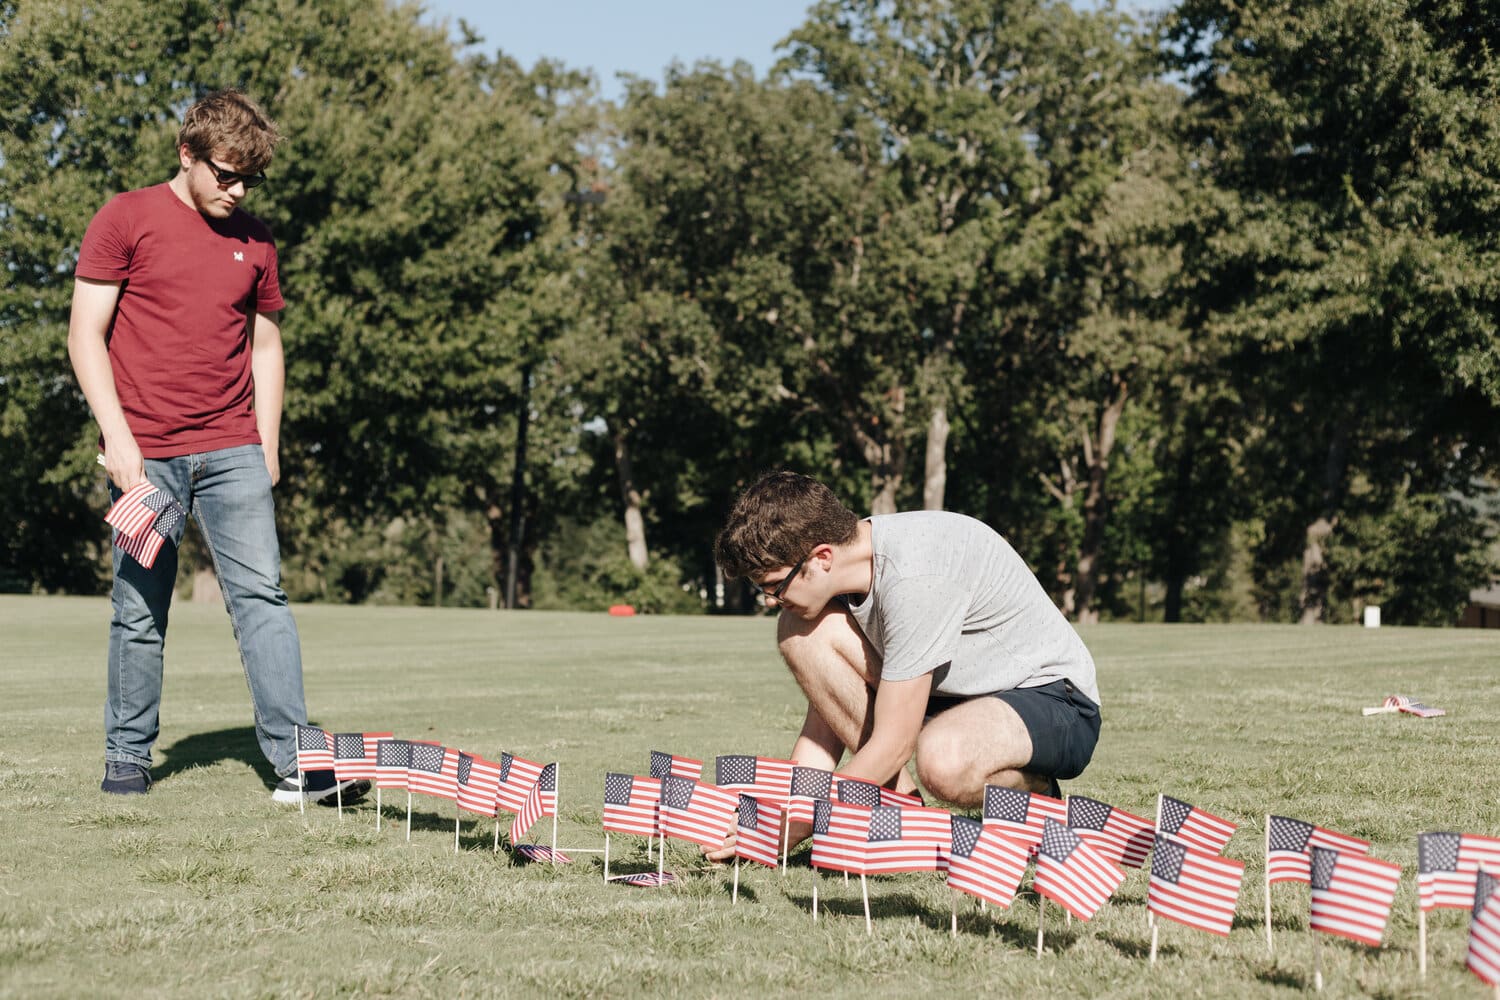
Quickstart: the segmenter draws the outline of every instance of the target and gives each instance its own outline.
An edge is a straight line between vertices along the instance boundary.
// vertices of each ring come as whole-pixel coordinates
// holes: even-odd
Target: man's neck
[[[873,533],[871,523],[867,520],[859,520],[855,538],[846,545],[834,547],[833,573],[836,592],[860,600],[868,594],[873,584]]]
[[[189,180],[186,170],[179,169],[178,173],[168,182],[168,186],[183,204],[190,208],[197,210],[188,187]]]

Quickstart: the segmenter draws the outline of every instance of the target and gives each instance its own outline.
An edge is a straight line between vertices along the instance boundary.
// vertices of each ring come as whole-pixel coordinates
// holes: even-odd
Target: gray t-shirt
[[[1081,639],[1050,599],[1028,566],[1003,537],[979,520],[951,512],[918,511],[872,516],[873,580],[870,593],[860,601],[855,594],[847,598],[851,614],[882,660],[882,679],[903,680],[934,672],[934,694],[967,696],[1041,685],[1064,679],[1096,703],[1100,702],[1093,659]]]

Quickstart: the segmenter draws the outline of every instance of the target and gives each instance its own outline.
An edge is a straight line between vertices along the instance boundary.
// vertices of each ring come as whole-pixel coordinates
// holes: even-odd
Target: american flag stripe
[[[1268,826],[1268,847],[1266,857],[1267,880],[1271,883],[1288,882],[1308,883],[1310,879],[1310,848],[1323,847],[1346,853],[1367,853],[1370,846],[1369,842],[1302,821],[1273,815]]]
[[[662,780],[657,778],[610,772],[606,774],[602,825],[606,830],[649,837],[656,836],[659,828],[658,813]]]
[[[1399,865],[1362,854],[1347,854],[1324,848],[1312,848],[1311,905],[1310,928],[1350,939],[1373,946],[1379,946],[1387,923],[1399,880],[1401,869]]]
[[[831,771],[798,765],[794,767],[786,812],[792,821],[810,823],[814,822],[814,803],[820,799],[832,799],[836,778]]]
[[[1234,823],[1171,796],[1161,795],[1158,832],[1171,836],[1193,848],[1213,854],[1223,853],[1238,825]]]
[[[1222,857],[1216,853],[1198,851],[1160,834],[1154,848],[1148,893],[1148,909],[1160,916],[1221,936],[1229,935],[1243,878],[1244,866],[1242,862]]]
[[[499,782],[500,768],[499,764],[477,755],[471,755],[460,752],[456,785],[456,802],[459,807],[470,812],[491,817],[496,816],[496,791]]]
[[[948,886],[1003,908],[1009,907],[1027,868],[1030,854],[1029,845],[1009,838],[998,829],[967,818],[955,816],[952,820],[951,844],[947,881]]]
[[[413,741],[411,749],[411,760],[408,766],[408,790],[414,792],[454,800],[456,796],[457,753],[441,745],[420,741]]]
[[[147,497],[157,492],[158,488],[147,480],[143,480],[119,497],[105,515],[104,520],[127,538],[134,538],[148,525],[154,521],[158,512],[144,502]]]
[[[1151,821],[1091,798],[1073,795],[1067,799],[1068,818],[1067,825],[1105,858],[1118,864],[1134,867],[1142,867],[1148,857],[1155,838],[1155,827]]]
[[[696,781],[700,780],[703,761],[662,751],[650,750],[649,776],[659,778],[670,776],[681,777]]]
[[[1423,912],[1436,908],[1468,908],[1473,906],[1477,871],[1481,865],[1500,870],[1500,839],[1466,833],[1434,832],[1419,834],[1418,839],[1419,872],[1418,879],[1420,907]]]
[[[815,811],[813,866],[864,874],[943,870],[946,865],[951,836],[951,816],[939,809],[907,809],[891,806],[866,807],[858,804],[828,802],[826,807],[820,803]],[[827,821],[820,826],[816,813],[828,811]]]
[[[1032,855],[1042,837],[1045,820],[1050,819],[1066,825],[1068,817],[1068,808],[1063,800],[1040,794],[991,785],[987,785],[984,792],[983,822],[986,827],[995,827],[1009,838],[1030,845]]]
[[[163,537],[154,530],[143,531],[133,538],[120,534],[116,536],[115,543],[125,554],[131,556],[143,567],[148,569],[152,568],[164,542]]]
[[[1500,986],[1500,893],[1490,892],[1485,900],[1476,902],[1471,919],[1466,961],[1466,967],[1483,982],[1492,986]]]
[[[715,759],[716,785],[722,788],[729,788],[767,802],[785,803],[789,797],[794,762],[782,759],[742,755],[721,755]]]
[[[332,769],[334,765],[332,736],[321,728],[298,725],[294,725],[294,732],[298,770],[305,772]]]
[[[549,763],[543,769],[537,780],[530,788],[520,810],[516,812],[510,831],[510,840],[513,845],[518,844],[535,822],[542,817],[555,814],[555,799],[557,764]],[[549,790],[552,794],[550,804],[547,797]]]
[[[411,741],[395,738],[378,740],[376,747],[376,788],[406,789],[408,769],[411,757]]]
[[[765,865],[774,869],[779,867],[779,856],[781,825],[781,811],[775,803],[765,802],[753,796],[742,793],[739,798],[736,822],[736,853],[738,857]]]
[[[501,778],[497,786],[496,799],[497,807],[507,812],[517,813],[524,807],[532,785],[540,778],[544,765],[507,753],[501,757]]]
[[[660,813],[660,831],[662,836],[690,841],[709,848],[720,848],[734,826],[739,794],[685,778],[669,776],[663,779]]]
[[[338,781],[361,779],[372,780],[376,777],[376,749],[378,740],[391,737],[392,733],[333,733],[334,747],[334,759],[333,768]]]
[[[1125,879],[1124,873],[1112,864],[1075,831],[1050,819],[1045,822],[1043,837],[1038,850],[1033,886],[1037,892],[1064,907],[1068,912],[1082,920],[1089,920]]]

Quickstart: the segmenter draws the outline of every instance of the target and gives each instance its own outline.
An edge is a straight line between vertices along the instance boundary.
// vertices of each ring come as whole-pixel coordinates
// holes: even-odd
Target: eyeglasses
[[[218,184],[222,187],[228,188],[237,183],[242,183],[247,190],[252,189],[264,183],[266,177],[264,173],[247,174],[235,172],[219,166],[210,159],[205,158],[203,161],[215,176]]]
[[[759,592],[767,598],[772,599],[780,603],[792,580],[799,574],[801,569],[811,555],[809,554],[795,564],[788,573],[769,590],[758,584],[753,584]]]

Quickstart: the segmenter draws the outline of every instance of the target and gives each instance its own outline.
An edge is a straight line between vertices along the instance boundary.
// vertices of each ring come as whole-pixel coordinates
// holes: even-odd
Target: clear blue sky
[[[623,91],[614,74],[625,71],[660,82],[663,69],[675,59],[689,65],[699,59],[715,59],[727,65],[740,58],[750,63],[761,76],[776,61],[775,44],[803,22],[811,0],[595,0],[428,0],[426,20],[433,24],[446,17],[455,29],[461,17],[485,38],[481,48],[487,54],[499,49],[529,67],[542,57],[558,59],[573,68],[592,68],[604,96],[617,99]]]

